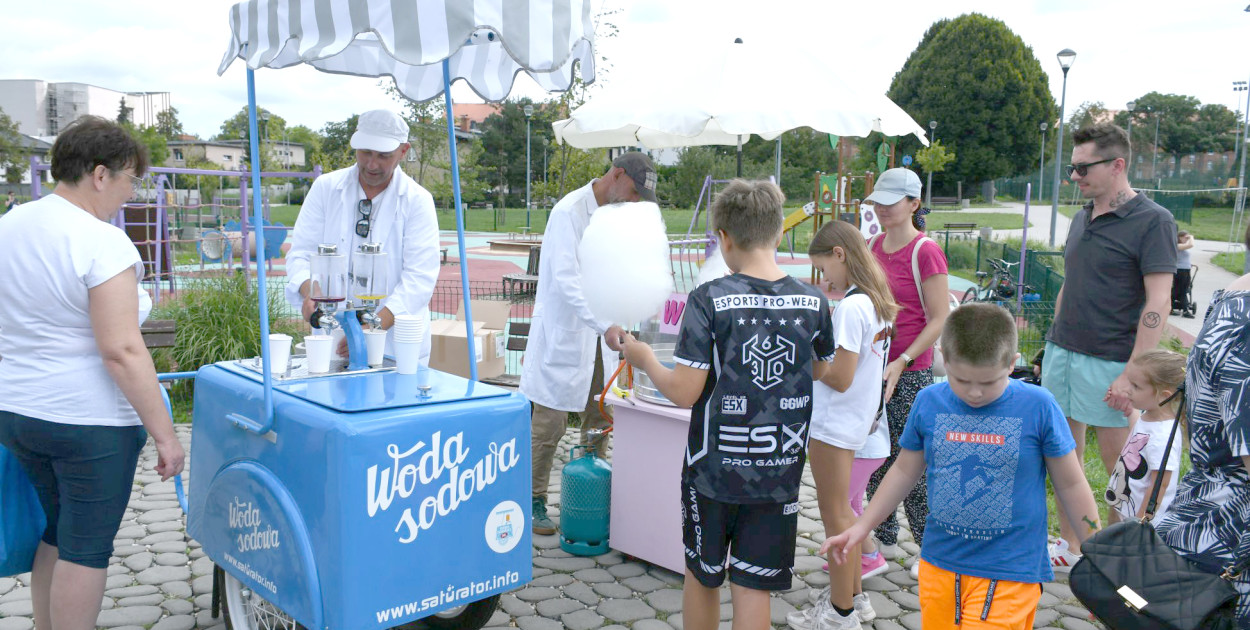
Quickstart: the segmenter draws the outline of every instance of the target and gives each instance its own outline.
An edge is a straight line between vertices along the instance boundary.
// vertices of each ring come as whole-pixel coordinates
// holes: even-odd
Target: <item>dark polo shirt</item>
[[[1072,220],[1065,247],[1065,278],[1059,316],[1052,325],[1046,339],[1065,349],[1111,361],[1126,362],[1132,353],[1139,321],[1146,297],[1143,276],[1152,273],[1175,273],[1177,257],[1177,227],[1171,213],[1140,193],[1123,205],[1091,221],[1093,202],[1087,203]]]

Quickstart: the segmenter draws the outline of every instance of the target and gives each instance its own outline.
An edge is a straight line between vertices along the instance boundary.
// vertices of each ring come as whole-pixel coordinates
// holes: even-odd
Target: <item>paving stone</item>
[[[676,613],[681,611],[683,606],[683,594],[681,590],[667,588],[650,593],[644,599],[648,604],[656,610],[663,613]]]
[[[212,592],[213,583],[211,575],[203,575],[193,579],[191,585],[193,593],[198,595]]]
[[[155,556],[155,564],[163,566],[181,566],[185,567],[189,564],[189,560],[185,553],[161,553]]]
[[[185,566],[172,567],[170,566],[155,566],[141,572],[136,576],[136,580],[142,584],[161,584],[173,581],[184,581],[191,578],[191,572],[189,567]]]
[[[801,537],[796,539],[796,549],[811,550],[818,550],[823,542],[823,537],[820,541],[816,541],[806,538]]]
[[[919,597],[907,591],[900,590],[894,591],[888,593],[888,597],[899,604],[902,607],[909,610],[919,610]]]
[[[613,582],[616,580],[611,573],[604,569],[600,568],[590,568],[581,570],[574,573],[573,576],[576,580],[586,583],[598,583]]]
[[[120,528],[114,539],[134,539],[141,538],[147,535],[147,530],[142,525],[134,525],[126,527]]]
[[[617,578],[630,578],[644,575],[647,569],[641,564],[634,562],[625,562],[611,567],[606,570],[612,575]]]
[[[1048,593],[1053,595],[1062,601],[1070,601],[1075,598],[1068,585],[1055,582],[1051,582],[1042,584],[1043,593]]]
[[[0,604],[0,616],[6,617],[9,616],[21,616],[28,617],[33,614],[33,603],[29,600],[19,600]]]
[[[192,576],[201,576],[210,575],[213,571],[215,565],[212,560],[206,557],[197,559],[191,563]]]
[[[188,547],[185,541],[168,541],[153,544],[149,546],[150,551],[157,554],[164,553],[176,553],[185,555],[188,551]]]
[[[633,593],[629,588],[617,583],[599,583],[591,585],[593,590],[603,598],[614,599],[628,599],[633,597]]]
[[[190,615],[174,615],[160,620],[159,622],[151,626],[150,630],[190,630],[196,626],[196,618]]]
[[[1052,608],[1041,608],[1035,613],[1034,622],[1034,628],[1043,627],[1051,625],[1061,617],[1060,613]]]
[[[574,576],[566,573],[549,573],[549,574],[533,579],[528,586],[539,587],[560,587],[568,585],[574,582]]]
[[[536,609],[539,615],[550,618],[557,618],[565,614],[580,610],[586,610],[586,606],[575,600],[562,597],[550,599],[537,602]]]
[[[514,593],[505,593],[500,600],[500,608],[512,617],[521,617],[534,615],[535,611],[532,605],[517,598]]]
[[[627,561],[623,554],[618,551],[612,550],[607,553],[594,557],[597,564],[607,567],[621,564]]]
[[[202,549],[198,548],[192,548],[189,553],[188,556],[190,559],[195,560],[206,556]]]
[[[554,571],[571,573],[579,570],[593,568],[595,565],[593,558],[583,557],[553,557],[535,557],[533,561],[535,566],[552,569]]]
[[[497,610],[486,623],[484,627],[487,628],[503,628],[511,626],[511,617],[502,611]]]
[[[197,609],[206,610],[211,610],[211,593],[194,596],[193,603]]]
[[[0,603],[5,603],[13,601],[23,601],[30,600],[32,591],[31,587],[20,587],[12,590],[3,596],[0,596]]]
[[[922,622],[921,613],[917,612],[913,612],[904,616],[899,620],[904,627],[908,630],[922,630]]]
[[[0,618],[0,630],[31,630],[33,627],[33,620],[23,617],[7,617],[5,618]]]
[[[112,556],[126,557],[137,554],[148,552],[145,546],[133,545],[127,545],[121,546],[115,545],[115,546]]]
[[[826,558],[815,555],[796,555],[794,562],[794,570],[800,573],[806,573],[816,571],[821,571],[826,562]]]
[[[159,606],[165,599],[162,594],[156,594],[121,598],[117,602],[117,606]]]
[[[149,545],[165,542],[181,542],[185,543],[185,536],[180,529],[177,531],[168,531],[151,534],[140,540],[138,544]]]
[[[681,585],[684,580],[684,575],[659,567],[652,567],[648,569],[647,574],[670,585]]]
[[[1061,600],[1053,594],[1043,592],[1039,599],[1038,607],[1043,608],[1052,608],[1060,604]]]
[[[523,630],[563,630],[562,624],[558,621],[536,616],[523,617],[517,620],[517,626]]]
[[[134,585],[106,590],[105,595],[116,598],[121,598],[143,596],[155,594],[159,592],[159,588],[152,585]]]
[[[123,565],[119,564],[109,566],[106,571],[106,576],[110,576],[126,574],[128,575],[130,572],[128,568]]]
[[[129,607],[120,607],[110,610],[102,611],[97,619],[97,626],[109,628],[130,625],[137,625],[146,626],[159,620],[163,614],[163,610],[157,606],[133,606]]]
[[[650,630],[654,628],[658,630],[671,630],[672,626],[657,620],[641,620],[633,624],[632,628],[640,630]],[[614,624],[605,626],[600,630],[631,630],[625,626]],[[656,627],[657,622],[660,625]]]
[[[182,533],[184,525],[180,519],[175,520],[153,523],[146,525],[147,529],[150,534],[175,531]]]
[[[127,557],[122,561],[125,566],[132,571],[137,573],[143,571],[151,566],[155,556],[151,552],[145,551]]]
[[[160,482],[145,484],[142,490],[142,494],[150,500],[152,495],[165,494],[171,494],[175,492],[174,482],[170,481]]]
[[[1084,607],[1067,604],[1061,604],[1056,607],[1063,615],[1085,619],[1088,618],[1088,611]]]
[[[187,582],[183,581],[167,582],[161,585],[161,590],[171,597],[186,599],[192,598],[193,593],[191,587]]]
[[[649,593],[664,587],[665,583],[649,575],[638,575],[640,576],[626,578],[621,580],[621,584],[629,588],[636,593]]]
[[[626,623],[648,618],[655,618],[656,612],[643,601],[634,599],[605,599],[596,608],[596,612],[608,619],[615,622]]]
[[[4,594],[17,587],[18,583],[16,579],[9,577],[0,577],[0,594]]]
[[[134,577],[128,573],[123,573],[125,574],[109,575],[106,579],[105,586],[106,590],[126,587],[134,583]]]
[[[162,522],[178,519],[182,516],[182,512],[180,508],[171,508],[167,509],[147,511],[137,516],[136,520],[142,524]],[[165,534],[174,533],[172,532],[166,532]]]
[[[1101,627],[1096,625],[1088,620],[1088,617],[1084,616],[1080,617],[1064,616],[1061,621],[1062,625],[1065,630],[1101,630]]]
[[[225,624],[224,623],[224,615],[214,618],[211,609],[207,608],[204,608],[195,614],[196,626],[200,628],[207,628]]]
[[[514,593],[518,599],[528,602],[536,602],[559,597],[560,593],[558,589],[550,587],[526,587]]]
[[[551,550],[557,549],[559,546],[559,537],[555,535],[532,535],[533,545],[536,549]]]
[[[880,576],[875,576],[862,581],[862,586],[865,591],[880,592],[885,592],[899,590],[900,586]]]
[[[169,599],[162,602],[161,606],[170,613],[176,615],[189,615],[193,613],[195,609],[194,605],[191,601],[184,599]]]
[[[604,623],[605,619],[601,616],[593,611],[586,609],[581,609],[561,616],[561,621],[567,630],[589,630],[600,627]]]
[[[798,608],[780,597],[774,597],[770,599],[770,620],[772,624],[785,627],[787,624],[786,616]]]
[[[128,508],[145,512],[154,510],[163,509],[180,508],[180,504],[176,500],[172,501],[158,501],[143,499],[133,500],[128,503]]]
[[[874,630],[906,630],[903,626],[891,620],[885,619],[879,617],[871,623]]]
[[[573,583],[564,588],[564,595],[572,598],[588,606],[592,606],[596,605],[601,601],[602,597],[598,594],[588,585],[581,583]]]

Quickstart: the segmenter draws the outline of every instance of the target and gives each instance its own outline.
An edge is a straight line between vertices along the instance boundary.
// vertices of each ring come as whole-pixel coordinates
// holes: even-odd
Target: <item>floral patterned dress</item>
[[[1186,372],[1186,403],[1185,418],[1188,423],[1192,469],[1182,478],[1169,514],[1156,526],[1160,536],[1179,553],[1215,574],[1236,563],[1250,563],[1250,474],[1243,465],[1242,456],[1250,455],[1250,291],[1220,291],[1215,294],[1201,330],[1190,352]],[[1237,611],[1239,627],[1250,627],[1250,571],[1243,571],[1242,577],[1233,584],[1241,594]]]

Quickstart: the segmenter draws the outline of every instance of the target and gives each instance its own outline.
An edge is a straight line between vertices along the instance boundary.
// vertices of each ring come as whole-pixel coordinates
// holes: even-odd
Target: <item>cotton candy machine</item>
[[[678,338],[680,324],[686,301],[686,294],[674,294],[666,301],[664,310],[640,324],[638,339],[651,346],[658,360],[667,367],[672,368],[676,364],[673,357]],[[655,386],[645,372],[639,370],[634,373],[633,393],[638,399],[657,404],[675,406]]]

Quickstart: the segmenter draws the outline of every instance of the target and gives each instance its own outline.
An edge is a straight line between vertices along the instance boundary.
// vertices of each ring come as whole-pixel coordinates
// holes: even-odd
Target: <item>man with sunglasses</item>
[[[428,318],[428,307],[439,271],[439,234],[433,196],[398,167],[409,150],[407,122],[396,113],[386,110],[372,110],[360,114],[349,145],[355,150],[356,164],[324,175],[314,181],[297,218],[292,236],[292,246],[286,257],[288,280],[286,296],[307,321],[315,308],[310,296],[310,261],[319,244],[336,244],[339,252],[348,256],[364,243],[381,243],[389,263],[387,297],[379,304],[378,315],[383,329],[390,329],[396,314],[412,314]],[[430,341],[427,335],[421,353],[421,365],[428,364]],[[346,355],[346,340],[339,339],[338,354]],[[388,335],[387,354],[394,352]]]
[[[1123,129],[1107,122],[1076,130],[1068,175],[1089,202],[1073,217],[1065,245],[1065,282],[1057,297],[1053,324],[1048,333],[1041,375],[1042,384],[1054,394],[1069,421],[1079,457],[1083,459],[1087,425],[1095,428],[1101,459],[1110,474],[1130,430],[1128,416],[1132,411],[1124,368],[1132,357],[1158,346],[1171,308],[1171,286],[1177,260],[1177,226],[1170,212],[1131,188],[1127,173],[1128,137]],[[1063,517],[1059,505],[1062,540],[1054,542],[1050,554],[1054,571],[1066,573],[1077,559],[1077,537]]]
[[[533,402],[532,424],[533,534],[551,535],[557,531],[546,511],[548,484],[558,442],[564,436],[569,411],[581,414],[581,443],[592,445],[599,455],[606,455],[606,436],[590,437],[588,430],[604,428],[609,424],[593,397],[604,389],[605,356],[600,343],[601,336],[611,351],[619,350],[623,330],[610,322],[598,320],[591,312],[584,297],[577,252],[583,234],[595,210],[606,204],[643,201],[655,202],[656,172],[650,159],[642,152],[628,152],[615,159],[605,175],[568,194],[554,206],[545,229],[533,314],[519,388]]]

